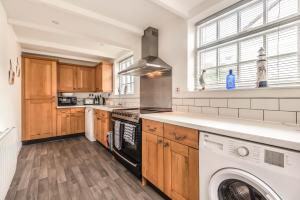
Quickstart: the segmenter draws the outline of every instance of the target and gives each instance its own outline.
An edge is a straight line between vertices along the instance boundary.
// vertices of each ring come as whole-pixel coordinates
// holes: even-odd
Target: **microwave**
[[[72,106],[77,105],[77,97],[58,97],[58,106]]]

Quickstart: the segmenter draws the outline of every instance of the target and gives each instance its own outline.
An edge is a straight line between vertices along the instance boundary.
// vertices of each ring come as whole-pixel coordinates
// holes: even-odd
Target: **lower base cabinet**
[[[96,140],[98,141],[107,148],[108,148],[107,135],[108,132],[112,130],[111,123],[111,116],[110,112],[100,110],[96,110],[94,116],[94,132]]]
[[[184,129],[175,127],[171,135],[176,135],[176,140],[172,140],[164,136],[158,135],[152,132],[147,132],[143,131],[142,148],[142,168],[143,180],[144,182],[149,181],[173,200],[199,200],[199,150],[186,144],[191,144],[191,134],[197,134],[197,141],[198,139],[198,132],[189,130],[186,134]],[[149,125],[149,120],[145,123]],[[158,124],[156,122],[152,124]]]
[[[59,136],[72,134],[81,133],[85,132],[85,112],[84,108],[74,108],[70,109],[58,109],[57,114],[57,135]]]

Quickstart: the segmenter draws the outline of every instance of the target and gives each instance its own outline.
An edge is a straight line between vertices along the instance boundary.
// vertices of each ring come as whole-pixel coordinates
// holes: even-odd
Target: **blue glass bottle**
[[[226,78],[226,86],[227,90],[230,90],[235,89],[235,74],[234,76],[233,72],[231,68],[229,71],[229,73]]]

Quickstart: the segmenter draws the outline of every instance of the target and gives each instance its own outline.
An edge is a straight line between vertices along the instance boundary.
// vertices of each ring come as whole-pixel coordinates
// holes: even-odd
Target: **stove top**
[[[120,109],[116,109],[112,111],[112,117],[116,119],[121,119],[133,122],[138,123],[140,119],[140,114],[158,113],[161,112],[172,112],[172,109],[170,108],[156,108],[153,107],[149,108],[132,108]]]

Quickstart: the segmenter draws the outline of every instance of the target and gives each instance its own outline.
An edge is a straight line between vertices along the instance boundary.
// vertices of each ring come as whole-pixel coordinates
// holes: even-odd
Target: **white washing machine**
[[[86,107],[85,112],[85,135],[87,139],[88,137],[88,140],[93,141],[91,142],[96,141],[94,134],[94,109],[90,107]]]
[[[202,132],[200,138],[200,194],[201,200],[300,200],[300,152],[293,151],[280,148],[232,138],[208,133]]]

